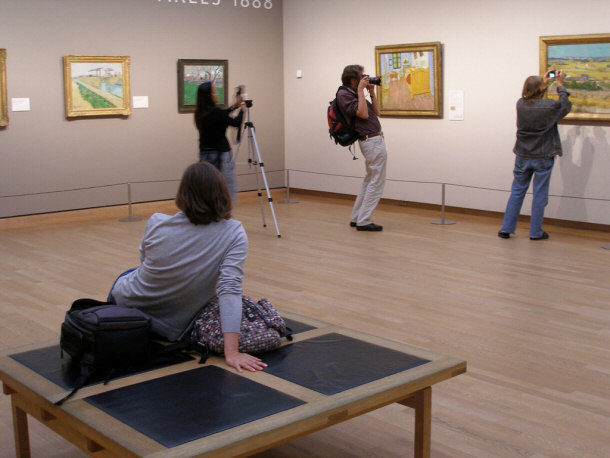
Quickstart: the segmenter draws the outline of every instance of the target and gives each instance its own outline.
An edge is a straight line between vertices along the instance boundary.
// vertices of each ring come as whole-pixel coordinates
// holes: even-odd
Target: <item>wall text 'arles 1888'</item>
[[[259,9],[257,8],[272,9],[273,4],[271,0],[232,0],[235,7],[252,8]],[[156,0],[159,2],[164,2],[178,4],[190,4],[211,5],[216,6],[221,4],[221,0]],[[227,1],[232,1],[230,0],[224,0]]]

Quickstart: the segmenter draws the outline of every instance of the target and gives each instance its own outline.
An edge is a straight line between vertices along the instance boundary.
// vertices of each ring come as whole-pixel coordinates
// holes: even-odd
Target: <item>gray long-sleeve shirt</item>
[[[152,215],[148,221],[140,247],[141,265],[132,272],[118,279],[112,291],[112,295],[118,304],[140,308],[152,318],[154,332],[172,341],[180,338],[197,313],[213,296],[218,294],[223,332],[239,332],[241,320],[241,302],[243,270],[248,248],[247,236],[240,222],[230,219],[203,225],[193,225],[181,211],[172,216],[158,213]]]

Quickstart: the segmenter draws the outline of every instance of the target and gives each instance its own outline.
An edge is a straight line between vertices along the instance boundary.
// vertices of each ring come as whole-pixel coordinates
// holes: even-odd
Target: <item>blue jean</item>
[[[235,199],[237,192],[237,179],[235,169],[235,162],[233,161],[231,151],[221,152],[213,150],[207,150],[199,153],[199,157],[200,161],[207,161],[219,168],[223,174],[232,198]]]
[[[544,209],[548,202],[548,193],[551,174],[554,163],[554,157],[543,159],[527,159],[516,156],[514,171],[514,178],[502,225],[501,232],[514,233],[522,204],[533,175],[533,197],[530,224],[530,238],[536,238],[541,237],[543,233],[542,226],[544,214]]]

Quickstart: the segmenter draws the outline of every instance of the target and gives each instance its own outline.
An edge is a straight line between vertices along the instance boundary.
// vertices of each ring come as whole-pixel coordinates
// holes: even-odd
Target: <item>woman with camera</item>
[[[543,76],[530,76],[525,80],[521,97],[517,103],[517,124],[516,143],[513,150],[515,154],[514,178],[502,226],[498,233],[499,237],[507,239],[514,232],[525,195],[533,176],[533,196],[529,235],[531,240],[544,240],[549,238],[549,234],[543,231],[542,226],[545,206],[547,205],[550,179],[555,157],[562,155],[562,148],[557,126],[557,122],[563,118],[570,112],[572,104],[569,100],[569,94],[563,85],[565,75],[563,71],[549,71]],[[545,98],[548,82],[556,77],[559,100]]]
[[[229,142],[226,137],[226,130],[230,126],[239,128],[242,124],[243,114],[243,108],[236,117],[231,117],[230,113],[244,105],[241,94],[236,96],[234,104],[227,109],[223,109],[217,106],[218,96],[211,82],[204,82],[198,87],[196,109],[194,116],[195,124],[199,132],[199,160],[211,162],[224,174],[232,199],[237,195],[237,182],[234,163]]]

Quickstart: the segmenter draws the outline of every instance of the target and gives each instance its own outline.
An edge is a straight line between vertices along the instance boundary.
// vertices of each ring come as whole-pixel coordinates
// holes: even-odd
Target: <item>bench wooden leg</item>
[[[19,458],[30,458],[31,454],[30,449],[27,413],[16,405],[16,394],[12,394],[11,398],[13,421],[16,455]]]
[[[402,404],[415,409],[415,423],[414,446],[414,456],[417,458],[430,458],[431,430],[431,387],[427,387],[415,393],[410,397],[400,402]]]

